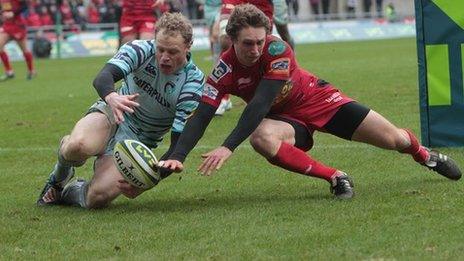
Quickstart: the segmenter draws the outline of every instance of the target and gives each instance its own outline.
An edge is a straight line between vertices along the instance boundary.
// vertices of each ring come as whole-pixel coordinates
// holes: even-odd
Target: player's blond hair
[[[230,16],[226,28],[226,33],[232,40],[236,40],[240,31],[244,28],[251,27],[264,27],[267,33],[270,33],[271,25],[268,17],[259,9],[255,6],[251,4],[242,4],[235,7]]]
[[[167,34],[171,36],[175,36],[178,32],[184,40],[184,42],[187,46],[191,46],[193,42],[193,32],[192,25],[188,19],[180,13],[170,13],[166,12],[160,17],[155,26],[155,36],[159,32],[163,30],[163,34]]]

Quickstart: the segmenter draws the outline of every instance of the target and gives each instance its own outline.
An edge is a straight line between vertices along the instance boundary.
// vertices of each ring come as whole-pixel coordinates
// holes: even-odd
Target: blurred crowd
[[[54,25],[57,18],[58,13],[61,17],[62,24],[67,25],[79,25],[84,26],[88,23],[92,24],[101,23],[117,23],[121,14],[122,8],[122,0],[63,0],[59,1],[55,0],[32,0],[28,2],[28,7],[24,14],[28,26],[39,26]],[[201,1],[189,0],[178,0],[176,1],[166,1],[165,4],[154,10],[158,15],[166,11],[179,11],[185,13],[190,19],[201,19],[203,18]]]
[[[121,13],[123,0],[29,0],[28,8],[24,15],[29,26],[33,26],[54,25],[58,14],[61,15],[62,24],[67,25],[79,25],[85,29],[86,24],[109,23],[117,23]],[[383,8],[383,0],[348,0],[342,1],[345,6],[345,15],[341,16],[348,19],[356,17],[355,13],[357,8],[359,8],[358,12],[362,13],[364,18],[370,18],[372,8],[376,17],[388,16],[389,12],[394,11],[391,3],[387,4]],[[203,7],[205,0],[168,0],[161,7],[154,10],[157,15],[169,10],[181,12],[192,20],[203,19]],[[322,0],[307,0],[314,20],[337,18],[341,18],[337,13],[337,6],[330,6],[341,2],[340,1]],[[301,0],[286,0],[290,16],[295,19],[300,11],[299,2],[301,5]]]

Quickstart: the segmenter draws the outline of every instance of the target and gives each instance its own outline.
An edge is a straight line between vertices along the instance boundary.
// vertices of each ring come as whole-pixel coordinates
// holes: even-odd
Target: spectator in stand
[[[196,1],[194,0],[186,0],[187,13],[187,17],[192,20],[193,19],[197,20],[197,8]]]
[[[157,0],[157,3],[155,3],[155,6],[160,6],[164,4],[166,2],[169,7],[169,11],[172,12],[182,12],[182,11],[184,8],[184,4],[183,0],[171,0],[167,1],[161,0]]]
[[[376,14],[378,18],[381,18],[383,14],[382,10],[383,0],[376,0]]]
[[[111,2],[108,2],[107,5],[107,11],[105,15],[102,19],[102,22],[109,23],[114,23],[118,21],[119,21],[117,10],[118,6]]]
[[[347,0],[346,9],[347,7],[347,19],[355,19],[356,17],[356,0]]]
[[[75,19],[74,21],[72,10],[68,0],[62,0],[62,2],[60,6],[60,10],[62,17],[62,23],[66,25],[74,25],[75,23]]]
[[[363,10],[365,14],[365,18],[370,18],[371,16],[371,12],[372,0],[363,0]],[[375,0],[376,2],[376,14],[378,18],[382,17],[382,8],[383,0]]]
[[[321,0],[322,5],[322,9],[323,19],[326,19],[324,20],[331,18],[329,17],[330,9],[330,0]]]
[[[34,27],[38,27],[42,26],[40,15],[36,12],[35,8],[31,3],[28,8],[28,10],[26,18],[26,22],[27,26]]]
[[[320,19],[319,8],[320,0],[309,0],[309,5],[310,3],[311,10],[315,17],[315,20],[319,20]]]
[[[53,24],[57,23],[56,22],[56,14],[58,11],[58,6],[54,3],[49,5],[49,12],[53,20]]]
[[[90,23],[99,23],[100,21],[100,16],[98,10],[93,1],[92,1],[90,2],[89,2],[86,9],[87,17],[87,22]]]
[[[27,45],[27,38],[26,23],[21,15],[21,13],[27,9],[25,1],[17,0],[0,0],[1,8],[1,16],[3,23],[0,27],[0,57],[5,69],[5,74],[0,77],[0,82],[14,78],[15,75],[7,54],[4,49],[5,45],[11,40],[15,40],[23,53],[28,69],[27,79],[32,79],[36,74],[33,64],[33,56]]]
[[[76,23],[77,24],[84,26],[87,21],[86,16],[86,9],[82,0],[77,0],[79,1],[73,1],[71,5],[72,9],[73,16]]]
[[[286,0],[287,4],[287,5],[289,8],[289,13],[291,17],[292,15],[292,10],[293,12],[294,17],[298,17],[299,8],[299,4],[298,0]]]
[[[52,16],[50,12],[48,10],[47,6],[43,5],[41,7],[40,5],[39,13],[41,24],[44,26],[50,25],[54,25],[54,21]]]

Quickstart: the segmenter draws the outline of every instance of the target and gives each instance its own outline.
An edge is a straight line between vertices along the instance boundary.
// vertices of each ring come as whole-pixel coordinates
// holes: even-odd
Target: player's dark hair
[[[251,4],[242,4],[235,7],[230,17],[228,23],[226,27],[226,33],[232,40],[236,40],[240,31],[244,28],[249,27],[253,27],[257,28],[260,27],[264,27],[267,33],[270,33],[271,26],[268,17],[259,9],[255,6]]]
[[[163,30],[163,34],[167,34],[173,36],[178,33],[180,33],[184,40],[184,43],[190,47],[193,42],[193,32],[192,25],[188,19],[180,13],[173,13],[165,12],[160,18],[157,22],[155,26],[155,36],[159,32]]]

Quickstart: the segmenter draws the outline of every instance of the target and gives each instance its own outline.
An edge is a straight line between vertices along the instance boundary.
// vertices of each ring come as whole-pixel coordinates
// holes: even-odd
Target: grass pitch
[[[268,259],[407,259],[461,259],[464,252],[462,237],[463,183],[449,181],[414,163],[409,156],[339,139],[325,134],[317,134],[311,155],[327,164],[346,171],[354,178],[356,197],[350,201],[334,201],[325,181],[293,174],[270,165],[244,142],[222,169],[213,177],[202,177],[195,172],[201,154],[221,144],[235,124],[244,106],[243,102],[234,99],[234,108],[224,116],[215,118],[197,148],[190,155],[185,165],[187,169],[182,175],[173,175],[135,200],[119,197],[108,209],[95,211],[66,207],[36,207],[35,202],[44,182],[56,159],[56,149],[60,138],[68,132],[98,96],[91,86],[92,80],[108,58],[95,58],[37,61],[38,78],[26,82],[24,63],[15,63],[16,79],[0,84],[0,208],[0,260],[23,259],[185,259],[189,260]],[[398,126],[407,127],[419,134],[419,122],[416,49],[414,39],[302,45],[296,49],[299,64],[334,84],[347,94],[384,115]],[[211,67],[206,52],[194,52],[194,60],[207,73]],[[464,167],[464,149],[442,149]],[[89,162],[77,171],[78,176],[90,178],[93,162]],[[155,154],[161,156],[169,143],[165,142]]]

